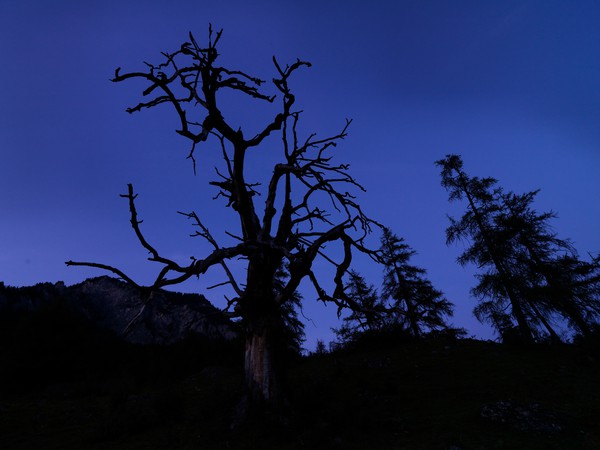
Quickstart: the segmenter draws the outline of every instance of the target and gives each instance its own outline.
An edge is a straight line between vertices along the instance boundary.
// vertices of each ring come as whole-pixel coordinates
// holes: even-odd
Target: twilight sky
[[[338,149],[339,161],[352,163],[351,172],[368,190],[359,197],[366,211],[401,236],[419,253],[414,262],[427,269],[432,282],[457,306],[453,322],[486,339],[493,333],[471,317],[473,270],[454,263],[461,247],[445,247],[446,214],[458,215],[463,208],[448,204],[434,161],[449,153],[462,154],[468,174],[496,177],[506,189],[522,192],[540,188],[537,209],[558,211],[554,227],[561,237],[570,237],[581,254],[600,251],[600,8],[597,1],[320,1],[105,1],[101,2],[0,0],[0,57],[5,67],[0,73],[0,280],[15,286],[62,280],[69,285],[103,273],[90,269],[65,267],[64,260],[86,260],[116,265],[142,282],[149,282],[157,271],[140,247],[130,227],[126,201],[118,197],[131,181],[139,195],[138,208],[147,238],[164,253],[185,263],[192,254],[202,258],[204,243],[188,238],[190,224],[175,212],[196,210],[217,238],[225,238],[222,228],[234,229],[232,212],[212,200],[215,191],[207,185],[219,160],[207,146],[198,154],[199,174],[194,178],[187,156],[188,142],[174,133],[178,122],[170,109],[162,108],[129,116],[124,109],[140,100],[140,86],[133,83],[112,84],[109,79],[118,65],[128,72],[144,68],[142,61],[161,62],[160,52],[176,50],[192,30],[199,42],[205,42],[208,22],[224,30],[220,48],[223,63],[268,80],[273,77],[272,54],[287,63],[299,58],[313,62],[313,68],[299,72],[291,82],[304,115],[304,130],[324,135],[337,133],[346,117],[354,119],[349,136]],[[318,306],[312,289],[305,289],[308,347],[317,339],[332,340],[329,327],[335,325],[333,307]],[[229,115],[251,134],[257,115],[251,103],[230,103]],[[190,281],[178,290],[204,292],[209,299],[221,299],[223,294],[205,288],[223,279],[216,269],[206,280]],[[382,269],[359,260],[356,268],[379,287]]]

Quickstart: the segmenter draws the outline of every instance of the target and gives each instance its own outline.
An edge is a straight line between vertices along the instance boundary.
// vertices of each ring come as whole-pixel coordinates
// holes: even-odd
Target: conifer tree
[[[497,200],[500,190],[495,187],[497,181],[492,178],[469,177],[463,170],[463,161],[459,155],[447,155],[445,159],[435,162],[441,169],[442,185],[449,193],[449,201],[466,199],[468,206],[460,220],[450,219],[451,225],[446,229],[447,245],[461,239],[471,239],[471,245],[459,256],[458,261],[462,266],[472,262],[485,271],[478,275],[481,284],[472,291],[477,298],[491,297],[494,301],[494,311],[505,311],[510,308],[510,316],[516,320],[521,338],[525,343],[534,343],[534,333],[523,300],[518,294],[515,277],[511,270],[508,258],[510,250],[494,228],[494,217],[500,207]],[[492,311],[486,307],[481,311],[475,310],[477,318],[493,317]],[[494,320],[487,319],[495,326]]]
[[[479,281],[472,293],[481,301],[473,311],[479,320],[491,323],[504,337],[516,321],[520,339],[531,343],[544,329],[553,341],[561,341],[552,320],[563,317],[579,333],[589,336],[600,312],[598,278],[600,271],[597,259],[587,262],[581,261],[569,240],[560,239],[552,230],[549,221],[557,216],[552,212],[539,213],[531,206],[539,190],[519,195],[511,192],[504,192],[493,178],[469,177],[463,170],[461,157],[449,154],[445,159],[435,163],[442,168],[442,185],[450,192],[450,201],[465,198],[468,204],[467,211],[460,220],[450,219],[451,223],[447,230],[447,243],[462,239],[470,239],[471,245],[457,258],[460,264],[474,263],[483,271],[476,275]]]
[[[342,327],[334,330],[342,342],[348,342],[356,339],[360,334],[381,331],[401,331],[409,334],[416,338],[422,337],[428,331],[447,329],[446,317],[451,317],[453,313],[453,305],[444,297],[442,292],[435,289],[430,281],[425,278],[426,270],[411,264],[410,260],[416,253],[404,240],[392,233],[390,229],[384,227],[379,251],[380,261],[384,267],[383,294],[379,296],[374,286],[367,283],[363,277],[356,272],[349,272],[350,279],[346,286],[348,296],[361,307],[344,318]]]
[[[416,253],[403,239],[395,235],[388,228],[384,228],[381,240],[381,256],[384,269],[383,296],[390,301],[390,306],[394,312],[393,317],[394,325],[398,325],[407,330],[415,337],[421,337],[425,329],[430,330],[446,329],[445,316],[453,316],[453,306],[448,300],[444,298],[443,293],[435,289],[430,281],[425,278],[426,270],[410,264],[410,260]]]
[[[374,286],[367,283],[364,277],[352,269],[349,273],[349,280],[345,287],[347,296],[360,307],[351,311],[349,315],[343,318],[343,322],[341,327],[333,330],[343,344],[353,341],[361,334],[367,332],[375,332],[383,329],[386,325],[386,319],[387,309],[384,302],[380,298]]]
[[[532,203],[539,191],[533,191],[520,195],[510,192],[501,196],[503,209],[496,219],[498,229],[504,229],[513,238],[516,258],[515,265],[524,268],[528,285],[525,289],[526,296],[539,302],[544,309],[556,312],[568,321],[571,326],[585,337],[591,334],[593,325],[600,311],[600,292],[597,284],[592,281],[600,270],[599,266],[592,261],[582,261],[570,241],[558,238],[556,233],[552,231],[549,221],[557,216],[554,212],[539,213],[533,209]]]

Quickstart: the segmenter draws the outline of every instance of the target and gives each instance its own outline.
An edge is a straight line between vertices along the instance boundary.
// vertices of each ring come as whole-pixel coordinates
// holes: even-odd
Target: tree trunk
[[[536,304],[532,302],[528,302],[530,306],[538,318],[542,323],[549,333],[550,337],[552,343],[559,344],[563,342],[548,321],[535,305]]]
[[[523,343],[529,345],[535,342],[531,328],[520,304],[516,299],[514,292],[508,287],[507,290],[512,309],[512,312],[517,322]]]
[[[274,331],[267,326],[263,326],[256,329],[251,329],[247,334],[245,346],[245,362],[244,366],[246,387],[249,400],[254,407],[264,408],[269,410],[278,408],[281,396],[281,390],[279,376],[276,364],[278,363],[275,356],[276,350],[273,340]]]
[[[405,299],[405,304],[406,302],[409,324],[409,326],[415,338],[420,339],[421,337],[421,332],[420,328],[418,324],[418,318],[412,301]]]
[[[261,426],[278,427],[286,424],[286,413],[284,409],[284,401],[282,381],[282,358],[281,339],[283,322],[275,309],[265,307],[264,301],[259,310],[254,309],[243,319],[245,331],[245,348],[244,363],[245,393],[236,410],[233,422],[232,429],[251,426]]]
[[[276,268],[280,266],[280,261],[273,262],[268,256],[260,255],[250,260],[245,296],[239,303],[245,337],[244,373],[245,381],[245,396],[238,408],[236,420],[241,424],[250,422],[262,425],[269,424],[274,425],[283,422],[283,392],[281,372],[283,363],[282,338],[285,327],[280,306],[274,298],[275,288],[274,283]]]
[[[579,330],[584,338],[588,338],[591,336],[592,332],[590,327],[579,310],[571,304],[564,302],[563,306],[563,310],[566,315],[572,320],[575,325]]]

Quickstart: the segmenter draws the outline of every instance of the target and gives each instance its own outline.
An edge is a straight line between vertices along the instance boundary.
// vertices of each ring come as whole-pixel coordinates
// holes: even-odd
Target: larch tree
[[[527,342],[533,342],[541,330],[546,332],[552,341],[560,343],[561,339],[552,322],[554,318],[562,317],[578,332],[588,337],[598,317],[600,294],[596,279],[600,268],[595,260],[588,262],[580,260],[570,241],[558,238],[548,222],[556,216],[553,212],[539,213],[531,206],[538,190],[519,195],[511,192],[504,192],[493,178],[469,177],[462,168],[462,159],[456,155],[449,155],[435,164],[441,167],[442,185],[450,192],[450,200],[467,199],[467,211],[460,220],[451,219],[451,224],[447,230],[447,242],[451,243],[459,239],[470,239],[470,246],[457,258],[460,264],[474,263],[483,271],[477,275],[479,282],[472,292],[480,301],[474,311],[479,320],[488,321],[503,335],[512,328],[513,319],[517,324],[519,338]]]
[[[460,239],[471,239],[471,245],[459,256],[458,261],[462,266],[472,262],[487,271],[478,275],[481,284],[488,284],[498,288],[490,291],[474,289],[473,294],[482,299],[494,294],[494,301],[480,305],[484,308],[483,316],[494,318],[491,322],[496,325],[502,322],[496,321],[496,317],[506,318],[505,311],[510,308],[510,316],[516,320],[522,341],[533,344],[534,335],[525,310],[525,305],[517,290],[515,279],[507,258],[508,249],[505,241],[501,240],[494,231],[494,216],[498,210],[496,180],[492,178],[469,177],[464,171],[462,158],[457,155],[447,155],[445,159],[435,162],[441,169],[442,186],[449,192],[449,201],[467,200],[467,210],[459,220],[450,218],[451,223],[446,232],[448,245]]]
[[[364,277],[352,269],[349,274],[349,279],[345,287],[347,296],[361,308],[355,308],[350,314],[343,318],[341,327],[333,330],[342,343],[348,343],[353,341],[364,333],[371,333],[379,331],[386,327],[390,311],[386,306],[384,301],[380,298],[375,288],[372,284],[368,284]]]
[[[509,192],[501,196],[502,210],[496,217],[496,229],[505,231],[505,238],[513,240],[514,254],[514,266],[522,268],[525,285],[524,292],[530,303],[539,303],[542,309],[555,312],[568,321],[572,328],[582,335],[589,337],[600,312],[600,292],[597,284],[593,281],[600,271],[600,267],[593,261],[582,261],[569,240],[559,238],[550,225],[550,220],[557,218],[554,212],[538,213],[533,207],[533,202],[539,191],[534,191],[519,195]],[[553,340],[558,341],[558,337],[543,315],[538,314],[540,321],[547,330]]]
[[[222,34],[209,28],[208,44],[201,47],[190,33],[189,40],[172,53],[162,53],[162,63],[146,65],[146,70],[123,73],[118,67],[112,81],[119,83],[134,80],[144,83],[143,100],[126,110],[131,113],[163,106],[171,107],[179,123],[178,134],[190,141],[189,157],[195,169],[198,146],[222,155],[222,165],[217,171],[217,179],[210,182],[237,220],[238,230],[222,230],[230,244],[224,244],[211,233],[198,212],[193,211],[184,213],[195,225],[197,234],[210,244],[212,251],[182,263],[169,258],[151,244],[144,234],[136,207],[136,194],[131,183],[123,197],[128,201],[131,225],[140,243],[149,253],[149,260],[161,266],[153,283],[143,287],[117,267],[101,263],[68,261],[67,265],[93,267],[109,271],[146,292],[181,283],[193,277],[201,277],[215,265],[222,269],[235,295],[228,300],[228,311],[231,316],[240,318],[245,335],[245,377],[249,404],[276,410],[281,405],[282,391],[278,369],[279,355],[277,342],[283,339],[286,312],[298,298],[294,295],[303,279],[309,281],[321,301],[334,304],[339,308],[361,309],[344,291],[344,277],[349,270],[355,250],[378,260],[377,251],[368,250],[365,240],[375,222],[365,215],[351,192],[365,190],[349,173],[347,164],[334,162],[333,156],[338,143],[346,137],[350,121],[346,120],[340,131],[327,137],[302,136],[299,130],[301,112],[294,109],[295,99],[290,82],[298,71],[310,67],[310,63],[299,60],[285,66],[273,57],[274,75],[269,93],[264,81],[243,71],[220,66],[217,47]],[[227,92],[253,101],[279,104],[277,111],[257,132],[249,134],[229,118],[222,97]],[[248,161],[261,151],[271,151],[278,162],[268,169],[271,173],[264,189],[248,178]],[[320,259],[333,265],[332,280],[326,288],[312,266]],[[229,268],[228,261],[245,260],[246,269],[241,278]],[[286,267],[287,277],[277,277],[282,267]]]
[[[426,270],[411,264],[411,259],[416,253],[403,239],[396,236],[389,228],[384,228],[381,240],[381,259],[384,269],[383,295],[388,301],[388,306],[392,312],[393,325],[400,326],[417,338],[421,337],[425,331],[439,330],[447,328],[446,318],[453,316],[453,305],[446,299],[441,291],[435,289],[430,281],[425,277]]]
[[[409,334],[416,338],[421,338],[426,332],[448,330],[447,318],[453,316],[453,305],[444,296],[442,292],[434,288],[430,280],[426,278],[426,270],[411,264],[411,259],[416,253],[403,239],[398,237],[388,227],[383,227],[379,252],[381,263],[384,269],[384,276],[381,296],[373,285],[368,284],[360,274],[352,271],[347,286],[347,294],[357,303],[362,305],[362,309],[354,311],[346,317],[341,328],[334,330],[342,342],[349,342],[366,332],[396,332],[400,331],[404,334]]]

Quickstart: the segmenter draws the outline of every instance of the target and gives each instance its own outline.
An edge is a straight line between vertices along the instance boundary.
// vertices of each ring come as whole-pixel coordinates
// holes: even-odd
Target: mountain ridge
[[[180,341],[190,335],[200,335],[209,339],[230,341],[237,337],[234,323],[229,320],[223,312],[216,308],[201,294],[186,294],[161,290],[154,291],[146,298],[134,287],[120,280],[107,276],[101,276],[87,279],[77,284],[67,286],[61,281],[55,283],[45,282],[23,287],[12,287],[0,282],[0,314],[5,315],[36,312],[43,308],[62,303],[98,328],[105,330],[129,343],[169,345]]]

